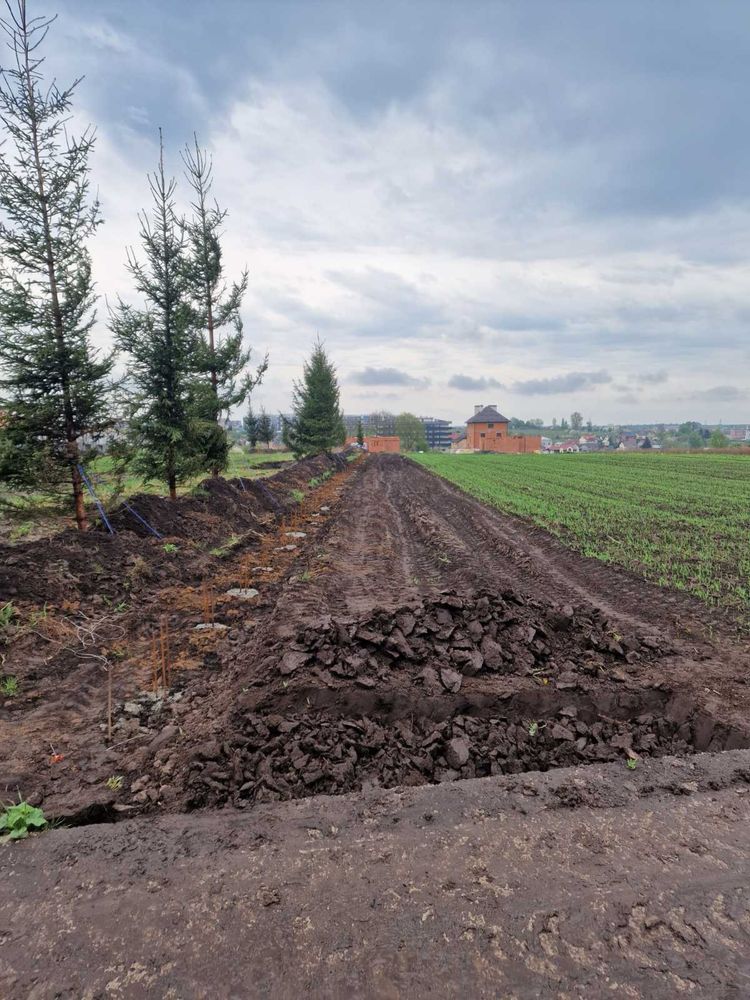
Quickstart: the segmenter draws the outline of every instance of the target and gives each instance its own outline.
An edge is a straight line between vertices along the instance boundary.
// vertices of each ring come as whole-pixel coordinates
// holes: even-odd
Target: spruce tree
[[[293,407],[293,416],[283,420],[283,441],[297,456],[310,455],[330,451],[333,447],[344,443],[346,435],[335,368],[328,358],[321,343],[317,340],[310,358],[304,365],[302,381],[294,384]]]
[[[259,436],[259,418],[254,414],[251,403],[248,407],[248,412],[244,418],[244,428],[249,442],[252,449],[255,449]]]
[[[221,415],[244,401],[251,390],[261,381],[267,366],[267,356],[253,375],[247,371],[252,351],[243,347],[243,332],[240,310],[248,282],[247,269],[242,273],[239,282],[227,286],[223,276],[221,229],[227,213],[211,200],[212,178],[212,162],[194,135],[194,147],[186,146],[183,155],[186,177],[193,191],[192,219],[184,223],[188,246],[187,265],[188,292],[193,310],[193,323],[203,336],[199,372],[206,377],[196,387],[197,414],[203,420],[202,439],[207,468],[216,476],[228,463],[229,444],[226,432],[220,421]],[[222,330],[225,326],[230,331],[222,338]]]
[[[166,481],[171,499],[175,499],[177,483],[194,475],[206,465],[201,450],[195,396],[195,374],[200,365],[200,337],[195,333],[189,295],[189,285],[185,234],[176,215],[174,201],[176,182],[165,175],[162,134],[160,129],[160,155],[156,171],[147,177],[153,201],[152,218],[145,213],[139,215],[141,239],[146,262],[142,264],[131,250],[127,254],[127,268],[144,303],[141,309],[120,301],[110,323],[118,345],[130,355],[129,378],[133,393],[131,432],[135,449],[133,468],[145,478]]]
[[[362,421],[361,416],[358,419],[356,431],[356,439],[359,446],[363,448],[364,442],[364,433]]]
[[[265,443],[267,450],[270,449],[270,444],[274,437],[274,429],[270,417],[262,407],[260,416],[258,419],[258,438]]]
[[[43,83],[41,47],[54,18],[29,17],[25,0],[6,0],[7,14],[0,22],[13,55],[11,65],[0,71],[0,121],[7,136],[0,148],[0,403],[6,411],[5,444],[0,462],[3,478],[17,487],[52,493],[70,487],[77,528],[84,531],[88,526],[79,464],[85,459],[86,441],[90,445],[110,423],[107,411],[111,396],[112,356],[98,356],[89,339],[95,319],[93,283],[87,241],[101,222],[98,201],[89,197],[89,156],[96,137],[89,128],[77,140],[68,136],[65,127],[71,112],[73,94],[80,79],[64,90]]]

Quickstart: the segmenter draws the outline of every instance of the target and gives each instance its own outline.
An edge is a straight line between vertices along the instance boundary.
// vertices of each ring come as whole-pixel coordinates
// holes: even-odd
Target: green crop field
[[[659,584],[690,592],[710,604],[728,606],[744,619],[750,618],[750,455],[643,453],[502,456],[430,453],[412,456],[417,461],[487,503],[541,525],[584,554],[626,567]]]

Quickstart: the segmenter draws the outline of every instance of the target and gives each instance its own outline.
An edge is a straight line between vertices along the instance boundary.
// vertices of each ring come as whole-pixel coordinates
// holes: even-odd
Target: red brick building
[[[541,451],[541,435],[513,435],[509,433],[509,423],[508,418],[499,413],[495,404],[484,406],[475,406],[474,415],[467,420],[466,441],[464,446],[469,450],[504,453],[524,453]]]
[[[400,440],[398,436],[376,435],[364,436],[364,447],[368,452],[377,454],[382,453],[400,453]],[[356,443],[357,439],[354,435],[346,439],[346,444],[349,445]]]

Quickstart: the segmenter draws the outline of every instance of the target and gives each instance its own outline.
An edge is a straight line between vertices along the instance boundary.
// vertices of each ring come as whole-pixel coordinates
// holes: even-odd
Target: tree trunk
[[[207,326],[209,342],[209,346],[212,362],[215,356],[214,323],[212,305],[212,297],[210,287],[211,286],[207,285]],[[218,380],[216,368],[212,367],[210,373],[211,384],[215,399],[217,409],[216,416],[217,422],[219,417],[218,408]],[[218,477],[220,472],[218,465],[215,465],[212,470],[212,476]]]
[[[84,500],[84,491],[82,479],[77,466],[78,451],[76,443],[72,441],[71,456],[71,479],[74,501],[75,517],[78,529],[85,532],[88,528],[88,520]],[[72,453],[75,448],[75,454]]]
[[[74,415],[67,369],[66,346],[58,289],[54,255],[42,164],[39,147],[38,127],[34,101],[34,84],[31,73],[28,45],[25,45],[25,72],[31,120],[32,136],[37,184],[43,223],[48,280],[50,292],[55,342],[63,401],[63,411],[68,450],[71,460],[71,471],[75,508],[75,516],[78,529],[83,532],[89,528],[83,499],[82,484],[77,467],[78,451]],[[23,14],[23,26],[26,31],[25,8]]]
[[[169,495],[171,500],[177,500],[176,481],[176,476],[173,472],[169,474],[168,479]]]

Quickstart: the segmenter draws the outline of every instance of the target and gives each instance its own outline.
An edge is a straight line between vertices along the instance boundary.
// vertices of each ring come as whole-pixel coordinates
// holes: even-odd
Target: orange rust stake
[[[157,659],[157,650],[156,637],[153,635],[151,642],[151,653],[152,675],[152,691],[156,692],[158,688]]]
[[[165,691],[169,688],[169,651],[168,628],[166,619],[162,618],[160,622],[160,638],[161,666],[162,684]]]

